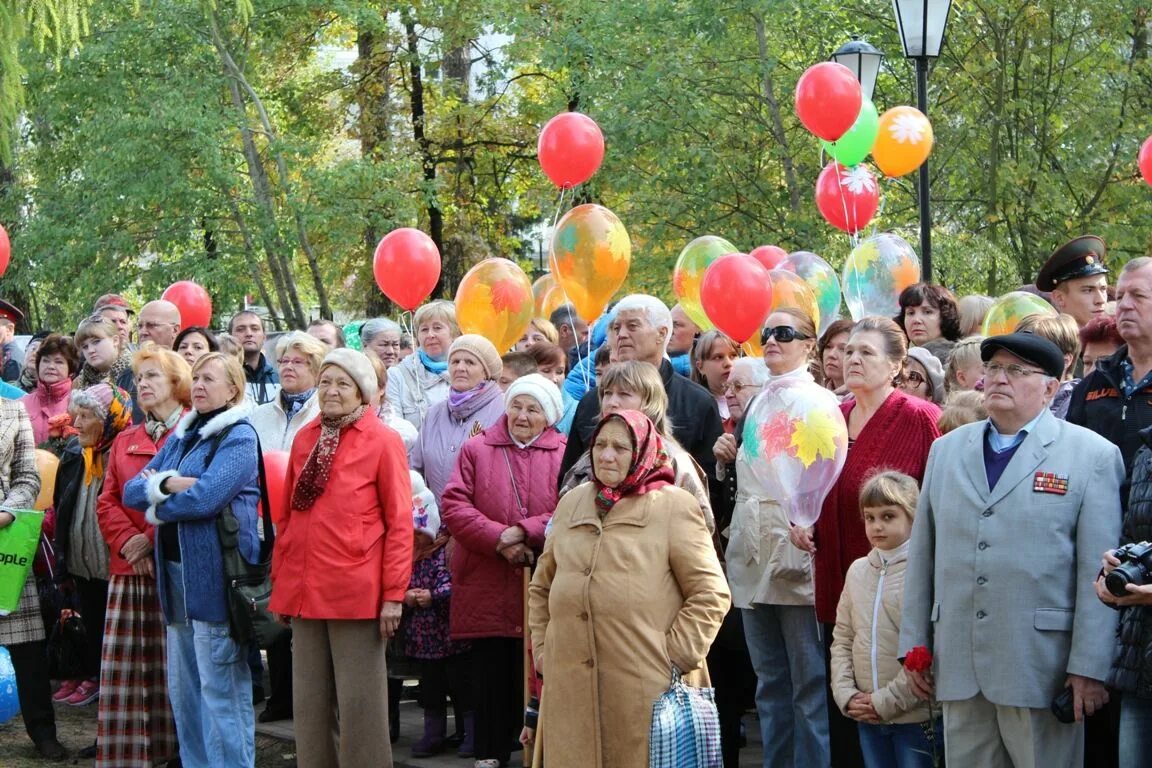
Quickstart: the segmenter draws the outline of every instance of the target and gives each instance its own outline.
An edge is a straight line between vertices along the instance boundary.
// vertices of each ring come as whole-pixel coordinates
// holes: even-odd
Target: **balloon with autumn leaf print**
[[[681,252],[675,264],[673,274],[673,289],[679,303],[685,312],[702,331],[713,330],[715,327],[702,306],[700,295],[701,287],[705,272],[709,266],[723,255],[738,252],[737,247],[720,236],[706,235],[696,238],[687,244]]]
[[[523,334],[534,316],[534,304],[531,280],[515,262],[500,258],[490,258],[479,263],[469,270],[460,283],[455,298],[457,321],[462,332],[479,334],[490,340],[501,354],[510,349]]]
[[[839,278],[832,266],[817,254],[806,251],[794,251],[780,264],[779,269],[792,272],[801,277],[812,290],[819,309],[819,317],[816,321],[820,335],[834,322],[839,319],[842,296]]]
[[[844,465],[848,448],[847,425],[834,394],[809,380],[782,378],[770,382],[753,402],[746,415],[741,453],[753,474],[764,488],[765,496],[779,502],[793,523],[800,526],[810,526],[817,520],[824,500],[836,481]]]
[[[618,217],[610,210],[600,205],[584,204],[571,209],[558,222],[552,237],[550,262],[554,279],[568,301],[574,305],[579,316],[592,323],[596,320],[627,277],[631,261],[631,242],[626,229]]]
[[[891,233],[882,233],[862,241],[849,255],[843,268],[841,285],[845,302],[854,321],[873,315],[893,317],[900,313],[899,297],[904,289],[920,281],[920,262],[914,250],[905,240]]]

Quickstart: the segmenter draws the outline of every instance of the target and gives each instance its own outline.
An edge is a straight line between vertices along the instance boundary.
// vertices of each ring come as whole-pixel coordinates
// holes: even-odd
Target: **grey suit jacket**
[[[899,646],[901,658],[914,646],[923,645],[934,651],[937,698],[943,701],[963,701],[981,692],[990,702],[1005,706],[1047,708],[1069,673],[1105,681],[1113,654],[1117,614],[1097,599],[1093,586],[1103,551],[1118,544],[1121,527],[1119,488],[1125,471],[1119,448],[1089,430],[1057,420],[1047,411],[1021,444],[993,490],[989,490],[983,458],[986,421],[969,424],[937,440],[930,452],[910,545]],[[1036,491],[1037,472],[1067,478],[1067,491],[1063,495]]]

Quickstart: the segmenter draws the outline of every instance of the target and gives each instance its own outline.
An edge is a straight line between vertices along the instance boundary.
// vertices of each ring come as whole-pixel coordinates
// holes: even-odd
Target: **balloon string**
[[[855,223],[849,219],[855,216],[850,217],[848,207],[846,194],[844,190],[843,180],[838,170],[836,180],[843,208],[845,222],[848,227],[848,235],[853,249],[857,243],[857,237],[852,228]],[[855,206],[851,212],[855,214]],[[843,166],[836,165],[843,170]]]
[[[885,209],[887,197],[881,187],[881,181],[877,181],[877,185],[881,192],[880,197],[880,206],[873,220],[872,225],[871,236],[875,236],[878,226],[878,221],[883,215]],[[887,182],[891,180],[887,177],[882,177],[883,182]]]

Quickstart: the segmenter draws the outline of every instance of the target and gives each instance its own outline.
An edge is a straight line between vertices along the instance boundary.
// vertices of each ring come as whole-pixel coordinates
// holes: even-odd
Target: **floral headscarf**
[[[83,455],[85,463],[85,484],[90,484],[104,475],[104,455],[110,447],[115,437],[131,424],[133,406],[131,397],[125,390],[107,383],[100,383],[82,390],[73,392],[70,403],[71,408],[85,408],[103,421],[103,429],[98,445],[83,448]]]
[[[642,413],[630,410],[605,416],[600,422],[590,440],[593,452],[597,437],[606,424],[614,420],[623,423],[630,435],[632,443],[632,458],[629,470],[623,481],[615,487],[609,487],[600,482],[593,470],[593,482],[597,490],[595,503],[602,517],[621,499],[628,496],[639,495],[673,484],[675,476],[671,460],[660,435],[650,420]]]

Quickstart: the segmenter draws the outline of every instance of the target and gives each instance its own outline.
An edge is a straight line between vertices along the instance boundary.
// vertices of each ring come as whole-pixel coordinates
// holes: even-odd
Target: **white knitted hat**
[[[370,361],[362,352],[348,348],[339,348],[331,351],[325,356],[320,370],[329,365],[335,365],[343,369],[356,382],[365,403],[370,402],[378,392],[378,386],[376,373]]]
[[[505,394],[505,403],[510,403],[517,395],[528,395],[537,400],[544,412],[549,426],[554,426],[560,419],[563,414],[563,405],[560,392],[554,383],[539,373],[533,373],[518,378],[510,385]]]

